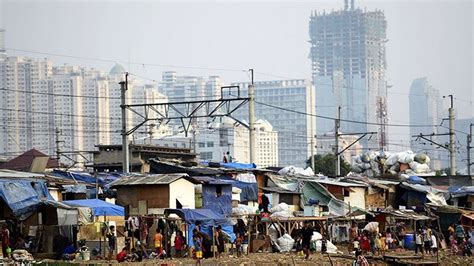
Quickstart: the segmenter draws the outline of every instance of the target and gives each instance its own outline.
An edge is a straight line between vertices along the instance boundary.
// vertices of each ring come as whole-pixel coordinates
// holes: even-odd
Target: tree
[[[319,154],[315,154],[314,157],[315,165],[315,169],[312,170],[317,174],[318,172],[327,176],[335,176],[335,166],[336,156],[333,154],[327,154],[323,155]],[[340,163],[341,175],[345,176],[346,175],[350,172],[350,166],[347,162],[342,159],[341,158]],[[311,168],[311,156],[306,162],[307,166]]]

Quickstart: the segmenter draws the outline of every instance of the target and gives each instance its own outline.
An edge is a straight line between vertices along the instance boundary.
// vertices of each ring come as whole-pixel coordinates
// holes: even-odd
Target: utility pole
[[[311,136],[310,143],[311,146],[310,151],[311,156],[310,159],[311,167],[314,173],[315,169],[315,160],[314,156],[315,154],[314,150],[315,146],[314,139],[315,136],[314,131],[314,117],[313,110],[314,106],[313,99],[313,88],[311,88],[310,93],[310,129],[311,127],[310,132]]]
[[[125,75],[125,81],[118,82],[121,86],[121,104],[122,132],[122,142],[123,162],[122,160],[123,168],[123,173],[128,175],[129,171],[129,148],[127,130],[126,122],[127,124],[126,102],[126,92],[128,89],[128,72],[126,72]]]
[[[335,168],[336,172],[336,177],[340,176],[340,163],[339,144],[339,131],[340,127],[341,111],[341,106],[338,106],[338,109],[337,118],[335,121],[335,146],[334,151],[335,149],[336,161],[335,159],[336,164]]]
[[[56,158],[58,162],[59,165],[61,150],[60,152],[60,147],[59,145],[62,141],[59,140],[59,136],[61,132],[60,131],[58,127],[56,127],[55,131],[55,135],[56,151]]]
[[[250,159],[250,163],[255,163],[256,159],[256,154],[255,135],[255,124],[254,126],[255,120],[255,110],[254,103],[255,105],[254,92],[255,89],[254,84],[254,71],[253,69],[249,69],[249,70],[251,74],[251,83],[248,88],[249,104],[249,139]]]
[[[473,123],[470,124],[470,128],[469,135],[467,137],[467,167],[468,175],[471,176],[471,164],[472,166],[471,159],[471,154],[470,154],[472,146],[471,147],[472,139],[472,129],[474,125]]]
[[[454,121],[454,114],[453,99],[453,95],[451,94],[447,96],[443,96],[443,98],[450,97],[449,119],[449,144],[450,164],[450,175],[452,176],[456,175],[456,163],[455,142]]]

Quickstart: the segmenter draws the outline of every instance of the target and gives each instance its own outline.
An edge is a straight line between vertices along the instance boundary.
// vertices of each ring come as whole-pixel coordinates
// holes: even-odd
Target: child
[[[377,234],[375,241],[375,248],[377,255],[381,255],[382,251],[383,251],[382,248],[381,234]],[[384,255],[383,253],[382,255]]]
[[[182,257],[182,250],[184,249],[185,243],[185,239],[184,239],[182,231],[177,230],[176,236],[175,238],[174,245],[177,259]]]
[[[418,232],[416,233],[415,240],[415,254],[418,254],[419,250],[423,255],[423,244],[422,233],[421,229],[418,229]]]
[[[450,241],[451,251],[453,255],[457,255],[459,251],[457,244],[457,242],[454,236],[455,235],[451,235],[450,237]]]
[[[162,254],[163,252],[162,246],[162,242],[163,236],[160,229],[157,229],[154,238],[155,249],[156,249],[158,259]]]
[[[112,260],[113,254],[115,250],[116,242],[115,230],[115,226],[111,225],[113,226],[110,226],[108,231],[106,235],[106,237],[108,240],[108,249],[109,253],[108,256],[108,260]]]
[[[201,265],[200,261],[202,258],[202,242],[200,238],[195,233],[193,236],[194,251],[195,250],[196,265]]]
[[[242,253],[243,253],[243,249],[242,245],[243,241],[243,237],[239,234],[241,233],[237,233],[237,236],[235,242],[237,252],[237,256],[240,257],[241,257]]]
[[[465,256],[471,257],[472,253],[472,251],[471,251],[473,246],[470,240],[469,241],[469,237],[465,237],[462,253],[464,257]]]

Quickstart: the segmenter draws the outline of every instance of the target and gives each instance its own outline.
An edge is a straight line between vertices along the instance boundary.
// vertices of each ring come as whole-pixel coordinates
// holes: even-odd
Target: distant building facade
[[[437,126],[441,124],[443,117],[443,105],[439,90],[430,85],[426,77],[414,79],[412,82],[409,95],[409,110],[410,124],[425,125],[433,125],[430,127],[410,127],[410,135],[413,136],[421,134],[427,135],[440,133]],[[433,169],[437,169],[441,168],[442,152],[438,149],[422,140],[417,141],[412,137],[411,148],[414,152],[425,152],[430,156]],[[436,136],[428,137],[437,142],[444,138]]]
[[[311,47],[310,54],[312,65],[312,71],[313,83],[316,89],[316,111],[318,115],[329,117],[337,117],[338,106],[342,106],[341,119],[372,123],[387,123],[386,65],[386,54],[385,49],[387,25],[383,11],[373,11],[367,12],[354,6],[354,1],[349,5],[347,1],[344,10],[335,11],[330,13],[316,11],[312,13],[309,24],[309,31]],[[380,136],[372,138],[372,142],[378,142],[383,134],[386,144],[386,134],[381,133],[381,128],[376,125],[349,123],[342,122],[340,131],[347,132],[361,132],[378,131]],[[324,134],[330,131],[334,132],[334,121],[317,117],[317,131],[318,135]],[[363,140],[362,144],[367,144],[367,140]]]
[[[311,151],[311,139],[314,135],[316,131],[316,125],[314,116],[303,114],[315,114],[315,101],[314,88],[308,80],[282,80],[280,81],[269,81],[255,82],[255,100],[263,104],[255,103],[255,116],[269,122],[272,126],[274,131],[278,132],[278,166],[286,166],[290,165],[299,166],[305,166],[305,161],[310,157]],[[242,97],[247,97],[249,83],[244,82],[231,84],[239,86]],[[248,120],[248,108],[242,108],[236,112],[237,119]],[[296,111],[301,113],[290,112],[286,109]],[[281,107],[282,109],[274,108]]]
[[[363,148],[359,141],[357,141],[358,136],[340,136],[338,145],[340,150],[346,149],[350,144],[355,143],[342,153],[341,159],[345,160],[346,162],[351,163],[352,161],[352,157],[357,156],[361,154],[363,150]],[[318,136],[317,139],[317,148],[318,154],[334,154],[334,145],[335,141],[334,132],[330,132],[326,135]]]

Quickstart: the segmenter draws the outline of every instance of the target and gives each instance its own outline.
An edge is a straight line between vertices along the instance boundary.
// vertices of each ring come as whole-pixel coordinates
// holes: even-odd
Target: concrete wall
[[[361,187],[351,187],[350,189],[355,192],[350,192],[349,195],[349,197],[344,197],[344,202],[348,205],[350,201],[351,207],[358,207],[364,209],[365,209],[365,189],[367,188]]]
[[[194,184],[184,179],[179,179],[174,182],[170,184],[169,191],[169,208],[176,208],[176,198],[183,206],[183,208],[188,208],[195,209],[195,193]]]

